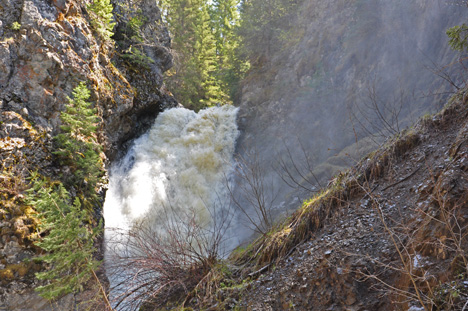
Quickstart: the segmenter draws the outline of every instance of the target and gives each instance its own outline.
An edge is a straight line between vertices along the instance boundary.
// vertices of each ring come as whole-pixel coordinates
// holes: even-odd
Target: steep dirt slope
[[[468,109],[464,93],[453,98],[444,110],[435,116],[421,120],[412,128],[363,160],[354,168],[337,176],[325,191],[308,202],[277,230],[253,243],[236,260],[242,266],[235,268],[232,276],[217,283],[216,299],[201,297],[195,301],[212,310],[236,309],[242,310],[461,310],[466,308],[468,299],[468,242],[467,238],[468,216]]]

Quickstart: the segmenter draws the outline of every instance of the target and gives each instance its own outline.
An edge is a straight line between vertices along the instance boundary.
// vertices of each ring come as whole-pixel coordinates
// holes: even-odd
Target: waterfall
[[[207,108],[198,113],[182,108],[176,108],[165,111],[159,115],[151,129],[143,136],[134,141],[133,145],[124,158],[110,169],[109,187],[104,206],[104,214],[106,226],[105,239],[108,243],[120,239],[120,235],[114,235],[115,229],[119,229],[120,234],[134,230],[144,230],[148,228],[157,231],[164,231],[166,221],[183,221],[180,216],[174,217],[170,214],[179,212],[183,215],[191,214],[195,215],[195,220],[200,226],[209,228],[219,215],[225,215],[229,212],[225,203],[230,198],[224,184],[232,168],[232,160],[236,140],[239,134],[236,122],[237,108],[230,106]],[[106,253],[106,266],[114,259]],[[110,277],[111,287],[118,281],[114,277]]]

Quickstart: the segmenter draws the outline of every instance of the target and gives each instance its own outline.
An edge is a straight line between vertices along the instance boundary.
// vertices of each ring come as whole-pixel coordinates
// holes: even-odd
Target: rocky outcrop
[[[171,93],[166,90],[163,81],[163,73],[172,67],[173,59],[170,50],[171,39],[168,30],[162,22],[160,12],[154,1],[148,0],[125,1],[121,0],[114,0],[116,24],[114,37],[117,51],[113,58],[116,65],[126,78],[135,91],[135,96],[132,109],[127,117],[131,119],[128,126],[132,129],[123,134],[124,141],[134,137],[149,128],[156,116],[161,110],[178,105]],[[142,53],[144,59],[140,60],[137,55],[127,53],[131,47]],[[136,20],[141,22],[137,31],[130,23]]]
[[[53,145],[52,137],[60,131],[60,114],[73,90],[81,81],[86,82],[100,119],[97,136],[107,162],[115,159],[127,141],[143,132],[163,109],[177,105],[171,94],[165,90],[162,78],[164,72],[173,65],[168,32],[162,22],[160,12],[154,1],[114,1],[114,9],[116,18],[115,38],[119,38],[133,15],[122,9],[129,4],[139,7],[138,11],[146,17],[141,29],[143,36],[141,52],[149,60],[150,66],[134,65],[123,58],[122,46],[115,43],[114,39],[103,39],[91,25],[92,16],[87,8],[88,0],[0,0],[0,7],[0,234],[0,310],[53,310],[52,306],[33,293],[35,286],[34,273],[41,268],[30,259],[38,252],[33,243],[37,233],[33,209],[25,203],[24,192],[28,187],[27,178],[32,171],[40,170],[41,174],[55,178],[61,173],[52,153]],[[77,297],[67,297],[57,304],[56,310],[72,310]]]
[[[158,28],[150,28],[156,24],[162,34],[161,39],[152,41],[152,47],[144,50],[154,62],[151,67],[143,72],[144,77],[137,79],[140,73],[137,69],[131,72],[116,68],[112,61],[118,62],[118,55],[114,53],[113,42],[106,42],[99,38],[90,25],[85,3],[81,1],[30,1],[14,0],[1,2],[2,40],[0,47],[1,70],[0,74],[2,109],[14,111],[31,121],[38,127],[52,133],[57,133],[60,123],[59,116],[72,90],[81,81],[87,81],[94,92],[93,97],[102,118],[100,140],[107,155],[111,158],[115,156],[120,144],[127,139],[133,137],[139,129],[138,119],[147,111],[158,111],[167,105],[175,105],[175,101],[163,88],[162,73],[171,66],[170,41],[166,30],[161,24],[159,9],[155,6],[144,5],[145,14],[148,11],[147,27],[152,29],[157,35]],[[121,20],[116,29],[119,35]]]

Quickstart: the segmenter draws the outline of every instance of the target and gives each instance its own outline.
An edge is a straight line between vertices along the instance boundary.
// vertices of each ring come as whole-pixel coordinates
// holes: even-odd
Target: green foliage
[[[250,68],[250,62],[257,64],[263,59],[270,57],[274,51],[299,42],[303,34],[295,37],[290,34],[295,33],[293,22],[303,0],[273,0],[269,1],[259,0],[191,0],[160,0],[159,5],[163,7],[164,16],[173,38],[173,48],[176,52],[175,67],[167,75],[166,81],[168,86],[182,104],[197,109],[216,104],[222,104],[231,103],[239,93],[240,82]]]
[[[116,23],[113,21],[113,17],[112,10],[113,12],[113,7],[110,0],[94,0],[93,3],[87,5],[87,8],[91,11],[92,15],[92,24],[96,31],[101,35],[104,40],[109,40],[113,33],[113,29]]]
[[[48,264],[48,270],[36,274],[38,279],[48,281],[47,284],[36,289],[43,298],[54,299],[71,292],[80,291],[84,285],[93,275],[98,263],[92,258],[95,251],[94,242],[101,231],[101,225],[93,226],[93,221],[84,205],[97,200],[96,185],[102,170],[102,162],[99,156],[100,149],[95,140],[96,123],[98,119],[95,115],[95,110],[88,101],[90,93],[83,81],[73,90],[73,99],[68,98],[69,102],[61,116],[62,124],[61,128],[63,132],[55,137],[57,150],[53,153],[58,156],[61,164],[69,167],[72,175],[61,176],[65,179],[65,187],[61,182],[48,182],[36,173],[32,174],[31,180],[32,188],[27,191],[27,201],[37,210],[40,221],[39,230],[47,234],[36,245],[45,250],[46,254],[37,259]],[[77,196],[72,198],[66,186],[73,189]]]
[[[132,45],[125,51],[125,53],[120,57],[127,60],[131,63],[135,65],[140,66],[147,69],[151,66],[150,65],[154,63],[153,59],[147,56],[138,48]]]
[[[205,4],[202,8],[200,16],[200,23],[197,28],[197,39],[194,47],[195,49],[194,60],[198,66],[199,70],[200,83],[199,94],[200,95],[198,105],[202,105],[199,108],[212,106],[216,104],[226,103],[230,100],[221,87],[221,82],[217,76],[218,66],[217,62],[218,58],[216,45],[216,41],[212,27],[211,19],[209,13],[209,7]]]
[[[37,259],[49,265],[49,270],[35,274],[38,279],[48,281],[46,285],[36,288],[40,295],[47,299],[54,299],[69,293],[80,291],[84,285],[92,276],[99,263],[92,258],[95,251],[94,242],[100,231],[90,225],[90,218],[86,210],[82,210],[80,202],[76,197],[73,203],[70,194],[60,182],[49,184],[36,173],[32,173],[32,187],[27,194],[28,203],[34,206],[37,211],[40,222],[40,230],[49,233],[36,245],[48,252]]]
[[[99,156],[100,151],[100,147],[95,140],[94,135],[96,128],[95,124],[98,120],[95,109],[91,108],[91,103],[87,102],[91,94],[83,81],[73,90],[73,99],[68,98],[69,102],[65,110],[61,115],[61,119],[63,124],[61,128],[63,132],[55,137],[57,148],[54,154],[58,156],[62,164],[70,167],[73,175],[66,177],[66,184],[70,186],[77,186],[82,193],[93,198],[95,197],[95,188],[99,178],[102,173],[102,162]]]
[[[175,67],[167,73],[166,81],[169,88],[180,102],[186,106],[195,109],[199,109],[217,104],[228,104],[232,102],[232,96],[240,79],[239,71],[245,68],[237,56],[236,52],[240,44],[236,31],[239,24],[238,0],[218,0],[214,1],[202,0],[161,0],[158,4],[162,7],[165,19],[173,38],[172,47],[175,52]]]
[[[21,24],[20,23],[15,21],[15,22],[12,23],[10,27],[11,30],[12,28],[12,30],[16,31],[20,30],[21,26]]]
[[[219,55],[218,76],[224,89],[229,89],[229,94],[232,101],[238,93],[239,84],[250,66],[249,62],[244,59],[241,55],[241,50],[242,38],[238,35],[238,31],[241,20],[240,13],[238,9],[239,5],[239,0],[213,0],[212,19],[215,24],[215,33],[217,48],[217,54]]]
[[[64,125],[60,128],[67,133],[69,133],[70,139],[79,140],[85,138],[92,139],[92,134],[96,131],[95,123],[99,121],[95,114],[95,109],[90,108],[91,104],[86,101],[90,98],[90,93],[85,83],[81,82],[73,91],[73,98],[68,98],[69,103],[67,106],[66,111],[62,113],[61,118]]]
[[[128,23],[127,27],[130,39],[131,39],[137,42],[143,42],[144,40],[141,28],[144,24],[143,18],[138,15],[131,18]]]
[[[468,45],[468,27],[465,23],[460,26],[456,26],[449,28],[446,32],[446,33],[449,38],[449,44],[452,48],[453,49],[459,51],[463,51],[467,49]]]
[[[134,69],[149,69],[150,65],[154,63],[154,60],[146,55],[142,49],[142,45],[147,44],[145,41],[145,37],[143,33],[142,28],[148,20],[142,13],[141,9],[136,8],[137,3],[124,3],[120,9],[124,10],[130,16],[129,20],[119,21],[120,25],[119,27],[118,35],[114,36],[119,49],[121,52],[121,57],[131,65],[136,66],[141,68],[131,68]]]

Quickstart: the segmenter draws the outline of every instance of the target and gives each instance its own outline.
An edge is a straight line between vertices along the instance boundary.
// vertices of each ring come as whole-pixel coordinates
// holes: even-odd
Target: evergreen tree
[[[237,81],[233,76],[233,72],[241,67],[235,65],[235,50],[238,45],[234,29],[238,23],[237,0],[219,0],[214,2],[206,0],[162,0],[158,2],[162,8],[164,18],[168,25],[173,39],[172,47],[175,52],[175,66],[167,75],[166,81],[169,87],[179,101],[187,107],[198,109],[216,104],[223,104],[232,102],[229,96],[232,81]]]
[[[172,47],[174,54],[174,66],[166,75],[166,83],[176,97],[178,101],[188,107],[196,108],[199,100],[198,96],[200,85],[200,79],[195,56],[195,43],[197,39],[196,32],[196,26],[200,18],[198,8],[200,8],[201,0],[172,0],[170,1],[160,1],[158,5],[162,8],[164,18],[168,25],[172,39]]]
[[[66,135],[73,140],[93,139],[92,136],[96,129],[95,123],[99,121],[95,114],[95,109],[90,108],[91,104],[87,101],[90,97],[90,92],[84,82],[82,82],[72,91],[73,98],[68,97],[69,104],[66,107],[66,111],[61,114],[61,118],[63,125],[61,129],[68,134]]]
[[[204,4],[201,11],[199,24],[197,28],[197,40],[195,45],[196,57],[196,61],[198,65],[200,77],[200,96],[199,103],[203,106],[212,106],[216,104],[226,103],[230,100],[221,87],[222,83],[219,78],[218,64],[219,56],[218,57],[216,42],[212,22],[210,17],[208,5]]]
[[[466,24],[462,24],[462,25],[449,28],[446,32],[449,38],[449,44],[452,48],[452,49],[463,52],[463,51],[467,49],[468,45],[468,27]]]
[[[99,120],[95,114],[96,110],[91,107],[91,103],[87,102],[91,94],[83,81],[73,90],[73,99],[68,98],[69,102],[65,110],[61,115],[62,124],[61,128],[63,132],[55,137],[57,145],[57,151],[53,152],[60,158],[62,164],[70,167],[73,175],[65,177],[67,186],[78,186],[84,196],[88,196],[93,199],[95,198],[95,188],[99,178],[102,173],[102,162],[99,156],[100,151],[100,147],[95,140],[96,122]]]
[[[240,25],[239,0],[213,0],[212,18],[215,24],[217,47],[217,54],[219,58],[217,71],[223,89],[228,90],[232,101],[237,92],[239,82],[249,68],[249,63],[243,59],[240,55],[241,38],[238,34],[238,29]]]
[[[290,30],[294,30],[294,21],[301,3],[305,0],[243,0],[241,4],[241,14],[242,18],[239,33],[243,40],[245,52],[253,64],[259,62],[261,63],[263,59],[269,59],[276,50],[283,47],[289,38]]]
[[[37,210],[40,223],[39,229],[47,234],[36,245],[46,251],[45,255],[39,257],[38,259],[48,264],[47,270],[36,275],[38,279],[48,281],[46,285],[37,288],[41,296],[48,299],[54,299],[66,294],[82,290],[84,286],[92,277],[99,287],[99,291],[108,307],[110,306],[104,289],[95,273],[98,263],[93,256],[96,251],[94,244],[97,237],[101,232],[102,225],[95,223],[88,211],[83,205],[90,198],[93,203],[97,198],[95,187],[102,169],[102,162],[99,156],[99,148],[95,140],[96,123],[98,119],[95,115],[95,111],[87,101],[91,95],[84,82],[79,84],[73,91],[73,99],[68,98],[69,102],[61,116],[63,132],[55,137],[58,149],[55,153],[61,160],[63,164],[72,168],[73,176],[66,176],[66,183],[75,189],[77,197],[72,198],[69,192],[61,182],[48,182],[37,173],[33,173],[31,178],[32,188],[27,191],[27,201]]]
[[[37,210],[40,221],[40,230],[49,233],[41,241],[35,243],[48,253],[38,259],[48,264],[50,269],[36,274],[37,279],[49,281],[46,285],[36,288],[41,296],[47,299],[54,299],[69,293],[80,291],[85,283],[92,277],[99,263],[92,257],[95,251],[94,242],[101,230],[91,227],[87,211],[81,209],[80,201],[76,198],[73,203],[67,190],[59,182],[50,185],[43,179],[39,178],[38,173],[33,173],[32,178],[33,187],[28,192],[28,201]]]

